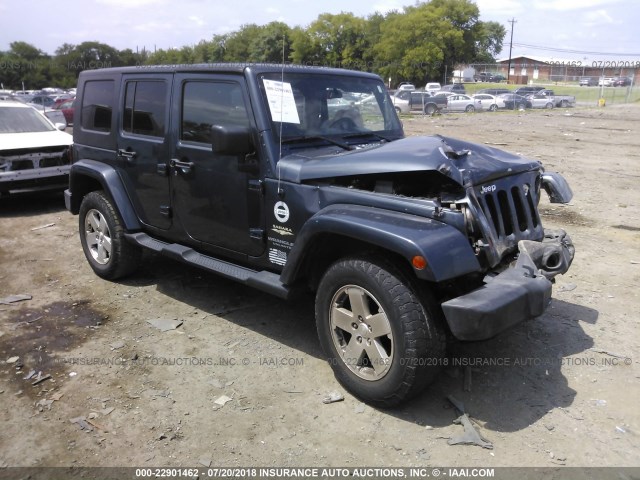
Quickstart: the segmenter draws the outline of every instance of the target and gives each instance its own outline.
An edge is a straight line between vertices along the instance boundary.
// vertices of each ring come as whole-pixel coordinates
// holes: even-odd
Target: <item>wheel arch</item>
[[[359,205],[332,205],[316,213],[301,229],[281,276],[283,284],[290,284],[305,279],[313,287],[317,285],[322,274],[333,262],[342,257],[367,252],[381,254],[387,258],[392,258],[395,263],[414,277],[431,282],[439,282],[481,270],[480,265],[465,236],[454,227],[428,218]],[[419,255],[426,259],[427,267],[419,271],[411,266],[411,258]]]
[[[140,224],[132,204],[126,193],[122,180],[115,169],[111,166],[104,163],[91,160],[81,160],[73,164],[69,178],[69,188],[65,193],[65,200],[67,208],[72,214],[78,214],[83,198],[89,193],[96,190],[103,190],[113,201],[114,206],[120,215],[127,231],[135,231],[141,228]]]

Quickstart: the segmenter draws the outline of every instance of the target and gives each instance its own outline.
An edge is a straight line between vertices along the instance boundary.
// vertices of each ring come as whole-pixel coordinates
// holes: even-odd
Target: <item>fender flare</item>
[[[428,218],[366,206],[335,204],[320,210],[307,221],[299,233],[281,275],[281,281],[285,284],[292,284],[297,278],[308,248],[317,236],[323,234],[331,234],[353,238],[399,254],[411,265],[412,258],[417,255],[423,256],[427,262],[427,267],[422,270],[412,269],[418,278],[434,282],[439,282],[482,270],[466,236],[450,225]]]
[[[94,182],[87,182],[87,177],[99,183],[104,191],[109,194],[123,221],[125,229],[130,232],[140,230],[141,226],[130,199],[126,193],[122,180],[115,168],[102,162],[84,159],[76,162],[72,165],[69,177],[69,188],[65,193],[65,203],[69,211],[74,214],[78,214],[82,200],[86,194],[93,190]]]

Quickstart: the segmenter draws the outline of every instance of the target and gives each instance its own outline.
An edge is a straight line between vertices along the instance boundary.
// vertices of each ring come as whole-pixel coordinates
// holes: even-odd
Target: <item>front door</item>
[[[219,75],[184,75],[176,75],[174,83],[174,119],[178,124],[174,131],[178,133],[171,162],[172,201],[175,218],[182,226],[189,236],[207,246],[257,257],[265,250],[264,229],[264,217],[262,209],[262,190],[259,178],[259,163],[256,155],[222,155],[213,153],[211,143],[211,127],[215,125],[252,127],[254,123],[249,107],[244,78]]]

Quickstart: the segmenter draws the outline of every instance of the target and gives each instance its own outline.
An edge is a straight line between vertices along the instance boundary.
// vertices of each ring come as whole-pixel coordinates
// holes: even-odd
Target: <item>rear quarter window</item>
[[[114,80],[97,80],[95,81],[87,81],[84,86],[81,114],[81,123],[82,129],[100,132],[111,132],[113,109],[113,103],[115,84]]]

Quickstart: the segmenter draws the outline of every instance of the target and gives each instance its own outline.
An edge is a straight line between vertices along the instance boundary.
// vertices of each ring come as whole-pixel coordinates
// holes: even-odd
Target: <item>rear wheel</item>
[[[399,107],[395,107],[395,109],[398,115],[401,114],[401,109]]]
[[[437,374],[445,358],[445,337],[438,318],[439,307],[425,294],[420,295],[401,273],[381,259],[364,257],[340,260],[330,267],[321,280],[316,297],[316,318],[319,340],[339,382],[354,395],[375,406],[391,407],[419,393]]]
[[[566,100],[562,100],[560,106],[563,108],[565,108],[569,106],[569,102]]]
[[[433,115],[436,111],[436,106],[433,104],[426,104],[424,110],[426,115]]]
[[[79,218],[79,231],[82,247],[89,264],[97,275],[103,278],[111,280],[125,276],[131,273],[138,267],[141,257],[141,249],[127,242],[124,236],[123,222],[119,214],[105,193],[101,191],[94,191],[85,196],[80,207]]]

